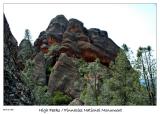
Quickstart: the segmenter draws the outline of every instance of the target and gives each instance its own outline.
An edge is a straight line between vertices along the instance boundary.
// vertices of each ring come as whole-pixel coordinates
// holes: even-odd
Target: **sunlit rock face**
[[[117,55],[119,48],[108,36],[108,32],[101,30],[97,28],[86,29],[81,21],[74,19],[67,20],[64,15],[59,15],[54,18],[51,21],[49,25],[46,30],[46,31],[41,32],[37,40],[35,41],[34,46],[35,47],[37,52],[41,51],[46,54],[48,53],[51,46],[58,45],[60,46],[59,50],[55,53],[60,56],[60,53],[65,53],[70,57],[82,58],[86,61],[89,62],[93,62],[97,58],[99,58],[101,63],[107,66],[108,66],[110,62],[114,60]]]

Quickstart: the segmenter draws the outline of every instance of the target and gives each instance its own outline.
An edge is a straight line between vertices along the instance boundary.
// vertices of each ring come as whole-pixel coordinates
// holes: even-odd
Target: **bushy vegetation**
[[[75,59],[74,62],[78,69],[81,77],[85,77],[83,76],[89,72],[87,68],[89,64],[89,63],[86,62],[82,59]]]
[[[72,98],[68,96],[63,94],[63,93],[59,91],[55,91],[53,97],[53,99],[52,99],[55,105],[68,105],[72,100]]]
[[[139,72],[133,69],[130,64],[123,50],[120,50],[118,55],[115,61],[111,63],[109,67],[108,68],[100,64],[100,62],[98,59],[94,62],[85,64],[86,65],[80,65],[84,62],[77,63],[80,64],[79,70],[80,72],[84,73],[84,77],[85,83],[86,81],[85,87],[81,95],[80,99],[85,102],[86,105],[147,105],[148,103],[147,99],[146,98],[146,92],[143,87],[140,83],[139,78]]]
[[[50,66],[47,66],[46,70],[46,74],[49,75],[50,75],[52,70],[53,66],[49,65]]]
[[[35,65],[33,61],[29,59],[29,60],[26,61],[25,68],[22,72],[21,78],[26,85],[32,90],[33,89],[35,84],[34,83],[32,80],[32,76],[31,78],[32,74],[34,65]]]
[[[48,88],[47,84],[46,86],[37,85],[32,79],[32,74],[34,65],[34,61],[30,60],[29,59],[26,63],[26,66],[23,72],[22,73],[21,80],[22,78],[22,80],[25,84],[31,91],[32,95],[31,97],[33,97],[34,101],[35,104],[33,105],[67,105],[71,102],[72,98],[66,95],[59,91],[55,91],[53,95],[49,94],[48,92]]]
[[[62,47],[61,46],[57,44],[55,45],[51,45],[48,50],[49,50],[49,54],[50,53],[53,51],[60,51],[58,50]]]
[[[155,105],[156,103],[156,92],[155,87],[156,89],[155,81],[156,75],[153,66],[148,66],[151,65],[151,61],[150,50],[142,49],[138,50],[140,51],[138,57],[135,67],[132,67],[129,60],[128,55],[126,53],[128,49],[125,45],[126,50],[119,50],[118,56],[116,57],[115,61],[110,63],[109,67],[104,66],[100,63],[99,59],[97,59],[93,62],[88,63],[86,62],[82,59],[75,59],[74,57],[74,62],[77,67],[83,83],[80,83],[84,85],[82,91],[80,95],[80,100],[81,100],[87,105]],[[63,92],[59,91],[54,91],[54,94],[52,95],[47,92],[48,90],[48,86],[41,86],[36,84],[32,79],[32,74],[34,66],[34,61],[30,60],[29,59],[26,63],[25,68],[22,73],[22,79],[28,88],[30,88],[32,95],[31,97],[34,97],[35,103],[35,105],[68,105],[72,100],[72,98],[64,94]],[[48,76],[51,72],[55,72],[52,70],[52,66],[48,65],[47,67],[46,65],[46,73]],[[142,84],[139,79],[144,78],[146,82]],[[145,61],[150,61],[150,63],[145,64]],[[46,56],[46,60],[48,57],[50,56]],[[76,86],[76,82],[75,80],[75,84]],[[77,86],[79,87],[78,83]],[[51,49],[54,50],[54,48]]]

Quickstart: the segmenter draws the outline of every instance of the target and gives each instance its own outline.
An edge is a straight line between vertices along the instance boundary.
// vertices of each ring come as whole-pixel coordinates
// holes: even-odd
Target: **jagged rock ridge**
[[[67,55],[71,57],[82,58],[86,61],[88,62],[92,62],[97,58],[99,58],[102,64],[107,65],[111,62],[110,61],[114,60],[117,55],[119,48],[109,37],[108,39],[108,34],[107,32],[96,28],[86,29],[81,21],[80,21],[76,19],[71,19],[68,21],[63,15],[59,15],[52,19],[46,31],[42,31],[39,36],[37,40],[35,41],[34,46],[36,48],[37,52],[41,51],[45,53],[48,53],[48,49],[49,49],[51,45],[58,45],[60,46],[59,53],[66,53]]]
[[[10,28],[6,19],[4,15],[4,105],[29,105],[33,104],[32,100],[33,100],[29,89],[26,87],[25,86],[21,80],[20,75],[20,69],[18,65],[17,53],[18,49],[17,42],[13,35],[12,34],[10,30]]]

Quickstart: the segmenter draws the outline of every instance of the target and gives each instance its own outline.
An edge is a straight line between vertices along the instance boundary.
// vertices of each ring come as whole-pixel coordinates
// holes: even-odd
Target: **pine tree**
[[[21,59],[22,63],[23,63],[27,62],[25,61],[27,60],[31,57],[33,53],[33,49],[31,41],[31,37],[29,29],[26,29],[25,31],[25,35],[24,39],[20,42],[19,46],[18,57],[20,61]]]
[[[126,55],[132,66],[133,67],[135,63],[135,58],[133,54],[133,52],[130,47],[128,47],[125,43],[124,45],[123,43],[122,48]]]
[[[84,90],[81,95],[81,100],[85,102],[86,105],[147,105],[148,103],[146,96],[145,97],[146,92],[143,86],[142,87],[139,80],[140,74],[140,73],[134,69],[132,67],[124,51],[120,50],[117,57],[115,61],[110,64],[109,68],[105,66],[101,65],[101,63],[97,61],[92,63],[89,63],[87,67],[83,69],[88,69],[88,73],[87,71],[84,77],[88,76],[87,77],[86,86]]]
[[[31,36],[30,31],[29,29],[25,29],[25,34],[24,38],[28,40],[31,40]]]
[[[144,80],[145,87],[148,93],[148,97],[151,105],[156,105],[156,64],[155,59],[153,59],[151,52],[152,54],[152,50],[150,46],[147,47],[139,47],[138,51],[137,52],[137,62],[136,66],[137,68],[141,73],[141,79]]]

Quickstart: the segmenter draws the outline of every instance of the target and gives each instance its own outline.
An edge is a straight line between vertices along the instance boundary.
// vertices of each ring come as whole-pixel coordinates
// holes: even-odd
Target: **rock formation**
[[[35,57],[33,60],[34,62],[34,66],[32,74],[32,78],[36,84],[41,85],[45,85],[46,83],[46,74],[45,61],[44,54],[41,52],[39,52]]]
[[[79,99],[78,98],[74,99],[72,102],[71,101],[69,105],[72,106],[83,106],[85,104]]]
[[[47,103],[50,99],[54,100],[48,104],[55,104],[55,101],[63,103],[64,98],[59,97],[56,92],[58,91],[69,98],[72,98],[68,101],[71,103],[68,105],[83,105],[87,103],[80,100],[81,96],[85,99],[87,99],[85,87],[89,82],[91,86],[94,86],[95,80],[92,80],[93,84],[90,83],[92,81],[85,80],[86,77],[89,77],[91,71],[85,71],[88,69],[89,63],[99,59],[101,65],[105,65],[104,69],[108,67],[111,61],[114,61],[119,51],[119,47],[109,38],[107,32],[96,28],[87,29],[82,22],[76,19],[71,19],[68,21],[63,15],[59,15],[52,19],[49,25],[46,30],[41,32],[39,36],[34,43],[34,50],[31,44],[25,39],[22,40],[18,49],[16,40],[13,36],[10,30],[6,19],[4,19],[4,94],[5,98],[4,104],[9,105],[29,104],[33,104],[32,99],[29,89],[26,88],[22,82],[20,76],[20,70],[24,70],[22,74],[26,74],[24,78],[26,78],[28,85],[32,85],[32,94],[34,95],[35,101],[40,100],[37,104],[46,103],[44,99],[47,99]],[[28,69],[24,61],[31,57],[30,63],[32,63],[32,67],[28,64]],[[85,63],[78,62],[76,61],[83,60]],[[92,79],[97,79],[96,83],[99,83],[97,77]],[[18,56],[17,60],[17,52],[19,49]],[[96,66],[92,65],[93,69]],[[84,64],[87,63],[87,66]]]
[[[36,47],[37,51],[37,52],[41,51],[44,53],[48,53],[48,49],[53,45],[60,45],[61,47],[59,50],[59,54],[61,53],[65,53],[69,56],[71,57],[82,58],[86,61],[88,62],[92,62],[97,58],[99,58],[102,64],[108,66],[110,62],[114,60],[117,55],[119,48],[109,37],[108,39],[108,34],[107,32],[96,28],[86,29],[81,21],[80,21],[76,19],[70,19],[68,22],[67,20],[63,15],[59,15],[52,19],[46,31],[41,32],[37,40],[35,41],[34,46]]]
[[[40,50],[44,52],[45,53],[47,53],[48,49],[48,44],[49,46],[55,43],[60,43],[62,40],[62,36],[68,25],[68,21],[63,15],[59,15],[57,16],[51,20],[51,21],[47,29],[45,30],[47,31],[42,31],[39,36],[37,40],[34,43],[34,47],[35,47],[37,52],[41,51]]]
[[[61,53],[61,54],[58,60],[54,66],[52,70],[52,72],[49,79],[48,89],[51,94],[55,93],[54,92],[54,91],[59,90],[74,98],[79,98],[80,96],[81,89],[82,87],[79,73],[77,68],[70,57],[66,57],[68,56],[64,53]]]
[[[20,69],[17,62],[18,62],[17,55],[18,48],[16,39],[15,39],[10,30],[10,28],[6,19],[4,15],[4,105],[29,105],[33,104],[32,100],[33,100],[31,96],[30,90],[24,85],[20,78]]]
[[[77,67],[72,60],[76,59],[80,59],[81,58],[87,62],[93,62],[98,58],[103,65],[108,66],[110,62],[114,60],[116,57],[119,50],[119,47],[109,38],[108,37],[108,33],[99,29],[95,28],[87,29],[85,28],[83,23],[80,21],[76,19],[71,19],[68,21],[63,15],[59,15],[52,19],[47,29],[46,30],[41,32],[38,38],[34,43],[34,46],[36,50],[37,56],[36,54],[35,59],[40,53],[45,55],[46,56],[45,60],[41,58],[37,60],[37,64],[35,66],[35,74],[33,71],[33,78],[36,81],[43,78],[43,82],[46,78],[46,81],[48,85],[48,92],[53,95],[55,91],[60,91],[70,96],[74,99],[79,98],[83,87],[82,81]],[[42,73],[44,72],[44,68],[46,65],[46,74]],[[42,71],[42,67],[43,65],[43,69]]]

